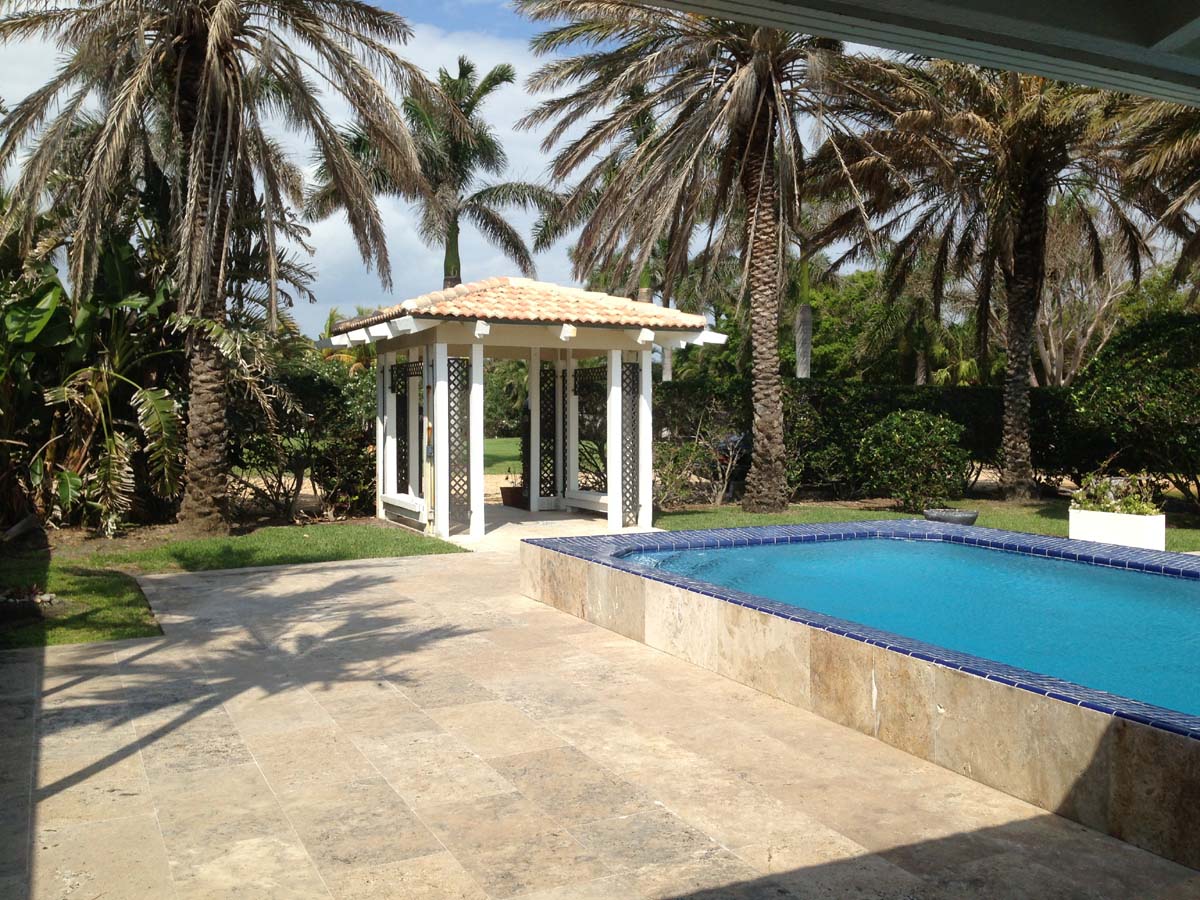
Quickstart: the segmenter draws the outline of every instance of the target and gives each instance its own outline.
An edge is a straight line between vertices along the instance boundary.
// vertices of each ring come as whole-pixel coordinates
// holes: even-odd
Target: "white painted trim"
[[[651,344],[655,341],[655,332],[647,327],[635,330],[631,330],[627,333],[640,345]]]
[[[577,362],[573,355],[568,354],[566,365],[567,374],[566,393],[566,412],[568,419],[568,427],[566,453],[566,479],[564,487],[566,492],[577,491],[579,482],[579,422],[578,399],[574,391],[574,380],[577,367]]]
[[[440,319],[417,319],[411,316],[406,316],[391,321],[387,323],[392,327],[393,336],[397,336],[420,333],[437,327],[444,321]]]
[[[393,495],[399,493],[397,456],[398,446],[396,429],[398,417],[395,408],[397,395],[391,392],[390,377],[390,368],[396,361],[396,353],[385,353],[380,355],[384,382],[384,406],[385,436],[383,448],[383,471],[382,490],[385,495]]]
[[[550,330],[561,342],[565,342],[569,341],[577,336],[577,328],[574,324],[565,323],[560,326],[550,326]]]
[[[606,473],[607,495],[610,500],[607,510],[608,530],[620,530],[622,526],[621,498],[622,494],[621,440],[622,420],[621,369],[623,354],[618,350],[610,350],[607,354],[607,404],[606,427]]]
[[[653,479],[652,364],[650,350],[644,350],[639,355],[640,371],[640,386],[638,402],[638,490],[639,504],[637,523],[640,528],[651,528],[653,520]]]
[[[479,320],[475,322],[474,331],[474,335],[477,339],[485,337],[489,335],[491,330],[491,326],[487,321]]]
[[[540,376],[541,368],[540,363],[541,353],[539,348],[532,348],[530,352],[527,379],[527,393],[530,416],[529,463],[529,479],[528,488],[530,512],[538,512],[540,495],[540,455],[539,451],[540,441]]]
[[[405,493],[387,494],[382,496],[382,503],[387,506],[398,508],[410,513],[423,514],[425,511],[425,502],[421,497]]]
[[[565,504],[569,507],[604,513],[609,510],[608,496],[599,492],[574,490],[566,492]]]
[[[449,413],[448,356],[446,343],[435,343],[434,348],[434,400],[433,421],[434,443],[433,482],[433,498],[434,526],[437,535],[447,539],[450,535],[449,497],[450,470],[449,459]]]
[[[481,539],[485,533],[484,436],[484,359],[482,344],[477,343],[471,346],[470,367],[469,422],[469,461],[470,511],[469,534],[472,539]]]
[[[373,343],[373,342],[366,329],[358,329],[348,333],[346,336],[348,344],[355,345]]]
[[[382,499],[384,466],[382,449],[385,444],[385,379],[386,373],[382,359],[377,358],[376,372],[377,380],[377,410],[375,434],[375,462],[376,472],[375,483],[376,505],[376,516],[381,519],[386,518]]]

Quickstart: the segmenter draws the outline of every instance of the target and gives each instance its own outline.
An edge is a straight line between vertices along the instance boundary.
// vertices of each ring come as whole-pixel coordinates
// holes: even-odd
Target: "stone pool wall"
[[[952,667],[879,640],[845,634],[726,598],[713,596],[620,568],[611,542],[634,536],[619,536],[600,539],[578,539],[580,555],[544,545],[571,544],[567,538],[521,545],[522,590],[527,596],[874,737],[900,749],[1056,813],[1189,866],[1200,868],[1200,740],[1051,695]]]

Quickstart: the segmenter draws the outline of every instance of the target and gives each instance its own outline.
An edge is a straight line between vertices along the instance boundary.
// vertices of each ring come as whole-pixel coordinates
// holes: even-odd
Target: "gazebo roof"
[[[452,320],[476,320],[498,323],[565,325],[651,329],[659,331],[703,331],[709,326],[704,317],[617,296],[518,277],[494,277],[422,295],[367,315],[339,322],[332,329],[332,335],[343,334],[402,318]]]

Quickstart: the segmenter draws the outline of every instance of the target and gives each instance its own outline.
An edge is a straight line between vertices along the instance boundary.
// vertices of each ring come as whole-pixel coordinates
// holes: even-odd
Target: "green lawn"
[[[263,527],[245,535],[173,541],[135,550],[115,551],[103,549],[104,540],[95,541],[99,548],[54,555],[44,551],[0,559],[0,589],[36,585],[58,596],[48,618],[0,629],[0,648],[46,645],[151,636],[161,633],[132,575],[173,571],[194,571],[357,559],[462,552],[454,545],[397,528],[350,524]]]
[[[485,474],[506,474],[511,470],[514,475],[519,475],[521,470],[520,439],[515,437],[500,437],[485,439],[484,460]]]
[[[734,506],[694,509],[659,514],[655,522],[656,526],[669,530],[721,528],[755,525],[802,524],[912,517],[886,509],[873,509],[833,503],[803,503],[792,505],[787,512],[776,514],[749,514]],[[1049,500],[1031,503],[1016,503],[986,499],[973,499],[956,502],[952,505],[980,510],[978,526],[1067,537],[1069,503],[1065,500]],[[1195,516],[1168,515],[1167,550],[1180,552],[1200,551],[1200,523]]]

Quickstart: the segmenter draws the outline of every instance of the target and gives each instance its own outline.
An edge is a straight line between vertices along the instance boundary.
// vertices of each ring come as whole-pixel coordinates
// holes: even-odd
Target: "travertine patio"
[[[1200,874],[1094,833],[866,737],[520,596],[515,556],[508,552],[151,578],[146,585],[167,634],[163,639],[0,654],[0,897],[488,898],[799,897],[1200,897]]]

